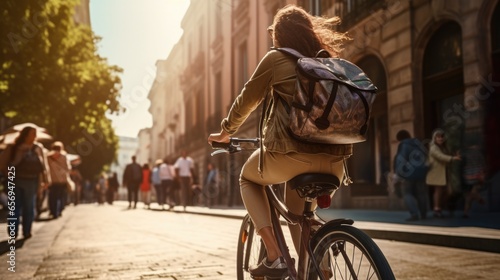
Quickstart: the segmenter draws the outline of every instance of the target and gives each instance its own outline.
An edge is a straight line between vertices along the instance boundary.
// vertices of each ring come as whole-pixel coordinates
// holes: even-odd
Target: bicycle
[[[312,203],[315,199],[319,208],[330,208],[332,193],[340,187],[340,180],[335,175],[316,173],[305,173],[297,176],[287,182],[292,190],[296,190],[301,197],[305,198],[305,207],[302,215],[296,215],[290,212],[280,198],[277,185],[266,185],[266,191],[269,205],[272,210],[272,225],[279,246],[288,268],[288,275],[282,279],[296,280],[331,279],[373,279],[388,280],[395,279],[391,267],[380,249],[376,244],[367,234],[353,226],[354,221],[350,219],[337,219],[325,222],[315,215],[315,211],[312,207]],[[252,279],[248,270],[250,266],[259,264],[266,255],[265,247],[255,231],[251,218],[247,214],[243,219],[238,238],[237,255],[237,280]],[[298,224],[302,227],[301,238],[301,247],[299,251],[297,267],[290,254],[280,222],[280,215],[288,224]],[[256,138],[243,139],[231,138],[229,143],[212,143],[212,148],[217,149],[212,155],[223,153],[235,153],[243,150],[240,143],[249,143],[256,147],[260,140]]]

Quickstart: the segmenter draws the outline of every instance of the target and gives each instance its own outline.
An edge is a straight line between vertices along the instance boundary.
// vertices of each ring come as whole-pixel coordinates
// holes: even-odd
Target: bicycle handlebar
[[[230,138],[230,140],[228,143],[216,142],[212,142],[211,147],[216,150],[211,154],[212,156],[221,153],[230,153],[230,154],[238,152],[242,150],[241,143],[248,143],[253,145],[253,147],[258,147],[260,140],[259,138]]]

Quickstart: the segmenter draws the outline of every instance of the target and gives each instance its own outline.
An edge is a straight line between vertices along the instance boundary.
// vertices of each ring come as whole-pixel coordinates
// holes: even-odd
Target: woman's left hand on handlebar
[[[211,144],[212,142],[216,142],[227,143],[230,141],[230,133],[229,135],[226,131],[222,130],[221,132],[217,133],[213,133],[209,135],[208,139],[208,143]]]

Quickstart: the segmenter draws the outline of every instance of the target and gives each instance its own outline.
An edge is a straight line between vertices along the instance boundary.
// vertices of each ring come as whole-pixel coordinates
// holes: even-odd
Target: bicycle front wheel
[[[237,255],[236,262],[237,260],[237,280],[243,280],[252,279],[248,270],[249,266],[256,265],[266,256],[265,247],[262,242],[262,241],[255,231],[255,229],[252,221],[248,214],[243,219],[238,238]]]
[[[313,257],[319,267],[319,272],[311,259],[309,261],[307,275],[309,280],[321,279],[317,274],[322,273],[325,279],[369,279],[390,280],[395,279],[391,268],[385,257],[380,249],[372,239],[364,232],[350,225],[327,225],[315,235],[311,241],[311,245],[313,249]]]

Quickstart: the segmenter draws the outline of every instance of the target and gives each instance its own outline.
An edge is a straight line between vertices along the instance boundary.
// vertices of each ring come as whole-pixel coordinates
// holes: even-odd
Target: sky
[[[139,130],[152,126],[152,117],[148,111],[150,104],[147,96],[155,77],[156,69],[155,62],[160,59],[166,59],[171,49],[178,41],[182,34],[181,21],[189,5],[190,0],[90,0],[90,15],[93,32],[98,36],[102,38],[98,45],[98,51],[101,56],[107,58],[109,64],[121,67],[124,71],[121,75],[122,86],[120,103],[126,108],[126,112],[116,116],[108,116],[112,121],[116,134],[120,136],[137,137]]]

